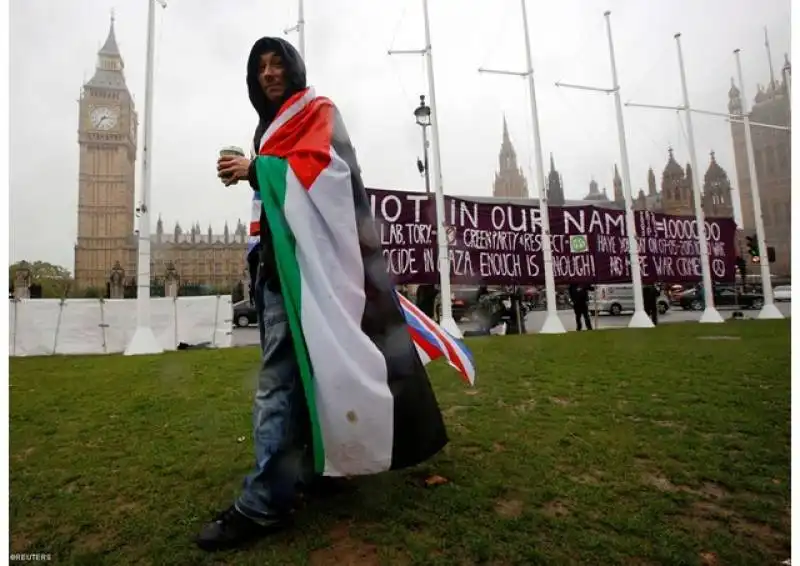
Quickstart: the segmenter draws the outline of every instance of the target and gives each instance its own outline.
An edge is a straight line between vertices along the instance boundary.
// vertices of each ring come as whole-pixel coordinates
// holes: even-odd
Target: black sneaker
[[[277,531],[286,526],[287,521],[285,517],[275,517],[263,522],[256,522],[243,514],[233,505],[219,514],[214,520],[203,527],[196,539],[196,544],[203,550],[211,552],[235,548]]]

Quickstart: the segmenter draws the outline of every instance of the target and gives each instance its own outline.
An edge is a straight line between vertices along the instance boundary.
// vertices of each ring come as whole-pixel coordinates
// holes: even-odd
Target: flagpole
[[[420,54],[425,56],[427,76],[431,113],[430,120],[432,140],[432,167],[434,182],[434,193],[437,222],[436,236],[437,240],[441,314],[439,324],[453,336],[459,338],[463,336],[453,316],[450,273],[449,248],[447,238],[443,184],[438,117],[434,73],[428,4],[428,0],[422,0],[424,22],[425,44],[424,49],[408,50],[389,50],[387,54]]]
[[[555,86],[614,94],[616,117],[622,167],[626,228],[629,250],[629,256],[634,295],[634,313],[629,324],[630,328],[653,328],[653,322],[644,310],[642,281],[633,207],[632,187],[627,146],[621,100],[617,73],[614,47],[610,19],[610,11],[605,12],[610,58],[612,81],[612,88],[608,89],[577,85],[573,85],[557,82]]]
[[[745,105],[747,101],[740,57],[740,49],[734,51],[736,62],[742,106],[742,120],[744,125],[745,139],[749,170],[750,184],[752,194],[754,215],[759,251],[762,285],[764,297],[764,304],[758,316],[759,319],[783,319],[782,315],[774,303],[770,269],[766,245],[765,233],[762,214],[759,185],[755,163],[751,132],[751,125],[749,121],[749,113]],[[774,87],[774,76],[771,78]]]
[[[522,15],[526,54],[527,72],[534,141],[535,160],[537,169],[536,182],[538,189],[541,221],[542,225],[542,235],[547,304],[547,316],[540,333],[564,333],[565,329],[557,311],[551,241],[548,204],[544,180],[544,170],[537,105],[536,98],[529,29],[526,6],[526,0],[521,0]]]
[[[773,63],[772,59],[767,27],[765,25],[764,29],[765,45],[767,56],[770,75],[770,85],[774,90],[776,86]],[[738,59],[738,53],[737,56]]]
[[[688,145],[690,162],[692,170],[691,180],[693,187],[696,223],[700,248],[701,262],[705,303],[704,311],[700,319],[700,323],[720,323],[724,321],[714,305],[713,283],[711,277],[708,245],[705,222],[705,217],[702,204],[698,174],[697,161],[691,110],[685,73],[684,63],[680,39],[682,34],[678,33],[674,35],[677,46],[681,81],[687,130]]]
[[[785,63],[782,69],[782,73],[784,78],[784,82],[786,86],[787,94],[791,102],[791,67],[790,63],[788,59],[788,53],[785,57]]]
[[[428,0],[422,0],[425,32],[425,54],[427,65],[427,74],[431,111],[431,129],[433,145],[433,168],[435,183],[435,194],[437,221],[437,240],[440,281],[440,298],[442,309],[440,320],[440,325],[451,334],[457,337],[461,337],[461,333],[453,317],[450,274],[449,248],[447,239],[441,153],[434,73],[428,4]]]
[[[640,262],[632,198],[632,186],[621,99],[616,66],[615,55],[610,18],[610,11],[606,11],[604,15],[606,19],[612,79],[614,94],[622,168],[624,187],[625,213],[634,295],[634,313],[629,324],[630,328],[652,328],[654,325],[644,309]]]
[[[492,74],[513,75],[527,78],[528,84],[534,143],[534,152],[536,171],[534,175],[535,186],[538,194],[542,235],[542,247],[545,277],[547,315],[540,333],[551,334],[564,333],[565,329],[557,310],[550,230],[548,202],[545,187],[543,158],[540,133],[531,50],[531,45],[525,0],[521,0],[522,19],[525,42],[527,70],[523,72],[496,70],[480,68],[479,72]]]
[[[157,340],[151,327],[150,268],[151,249],[150,234],[150,203],[152,172],[152,146],[153,140],[152,127],[155,36],[155,3],[158,2],[162,7],[166,7],[166,0],[150,0],[148,10],[144,122],[144,143],[142,155],[142,195],[138,228],[139,232],[137,260],[137,325],[133,336],[125,351],[125,355],[157,354],[162,353],[163,349]]]
[[[293,31],[298,31],[298,52],[305,63],[305,31],[304,8],[304,0],[298,0],[298,18],[295,25],[289,28],[284,29],[284,34],[287,34]]]

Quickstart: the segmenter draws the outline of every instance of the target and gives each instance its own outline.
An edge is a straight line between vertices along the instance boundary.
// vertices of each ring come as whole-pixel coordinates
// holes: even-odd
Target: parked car
[[[764,298],[761,293],[751,292],[739,293],[735,287],[730,285],[720,285],[713,288],[715,306],[738,306],[748,309],[760,309],[764,303]],[[702,286],[698,285],[696,287],[683,292],[679,298],[679,305],[685,310],[701,310],[705,308],[704,292]]]
[[[791,301],[791,289],[790,285],[782,285],[774,288],[773,292],[775,301]]]
[[[451,289],[451,305],[453,317],[456,322],[461,321],[473,309],[477,302],[479,286],[469,285],[454,285]],[[438,321],[441,316],[441,306],[440,295],[437,293],[434,306],[435,317]]]
[[[605,312],[614,316],[618,316],[625,312],[632,312],[635,310],[633,284],[614,284],[612,285],[596,285],[594,291],[589,292],[589,309],[591,314],[594,315],[596,310],[601,313]],[[662,293],[657,300],[657,306],[659,314],[664,315],[670,307],[670,300]]]
[[[236,327],[246,327],[257,322],[257,311],[254,305],[251,304],[249,300],[245,300],[233,305],[233,321]]]
[[[454,319],[459,322],[474,306],[477,302],[479,286],[468,285],[458,285],[452,287],[452,307]]]

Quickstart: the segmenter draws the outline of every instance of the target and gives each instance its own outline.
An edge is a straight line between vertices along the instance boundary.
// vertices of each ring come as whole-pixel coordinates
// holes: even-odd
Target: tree
[[[41,261],[28,262],[23,260],[15,263],[9,266],[9,275],[11,286],[14,284],[17,272],[21,269],[25,268],[29,270],[31,277],[31,283],[41,287],[41,298],[62,298],[68,296],[71,289],[74,283],[72,276],[69,270],[61,266]]]

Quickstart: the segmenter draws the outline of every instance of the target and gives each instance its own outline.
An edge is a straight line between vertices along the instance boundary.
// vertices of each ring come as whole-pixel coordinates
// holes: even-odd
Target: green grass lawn
[[[51,553],[56,564],[79,564],[392,565],[631,564],[777,564],[790,556],[790,322],[750,321],[717,325],[665,325],[651,331],[621,330],[566,335],[480,338],[469,341],[478,365],[478,387],[469,390],[449,367],[436,362],[430,371],[452,440],[440,455],[419,468],[352,480],[352,490],[307,505],[297,513],[294,529],[239,552],[208,556],[195,549],[191,537],[213,513],[230,504],[251,464],[250,414],[258,352],[254,348],[180,352],[153,357],[56,357],[11,360],[10,477],[11,552]],[[426,488],[426,477],[442,475],[449,483]]]

